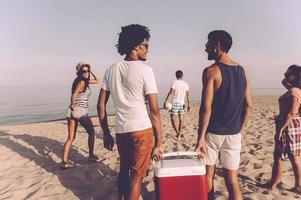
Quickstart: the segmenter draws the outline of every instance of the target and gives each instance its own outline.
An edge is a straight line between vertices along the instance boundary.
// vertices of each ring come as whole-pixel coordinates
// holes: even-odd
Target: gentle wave
[[[56,120],[65,118],[65,114],[67,110],[70,99],[70,89],[65,87],[45,87],[25,89],[20,87],[12,88],[13,87],[6,88],[2,87],[0,95],[0,125],[12,125],[30,123],[48,121]],[[93,116],[97,115],[96,106],[99,91],[99,87],[91,87],[92,95],[89,104],[89,115]],[[281,89],[267,88],[261,89],[252,89],[252,95],[280,95],[285,90]],[[200,102],[200,96],[201,87],[190,87],[190,92],[192,95],[192,100],[195,102]],[[169,87],[159,87],[160,92],[158,95],[159,103],[159,107],[162,107],[162,104],[169,90]],[[112,115],[115,112],[111,101],[111,99],[108,104],[108,114]]]

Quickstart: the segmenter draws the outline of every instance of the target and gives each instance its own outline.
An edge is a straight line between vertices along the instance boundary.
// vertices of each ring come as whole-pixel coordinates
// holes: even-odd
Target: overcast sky
[[[151,36],[149,54],[147,62],[154,69],[158,85],[168,86],[174,78],[174,72],[178,69],[184,70],[184,76],[190,85],[196,86],[201,84],[201,77],[203,69],[210,64],[204,51],[208,32],[217,29],[223,29],[229,32],[233,38],[233,46],[229,53],[231,57],[246,68],[253,88],[280,88],[283,74],[288,66],[292,64],[301,64],[301,11],[301,1],[297,0],[282,1],[278,0],[227,1],[213,0],[204,1],[174,0],[119,0],[102,1],[60,0],[0,0],[0,68],[1,72],[0,87],[13,86],[69,86],[75,76],[75,64],[81,60],[91,63],[92,67],[102,77],[106,68],[122,58],[117,52],[115,45],[122,26],[134,23],[142,24],[149,27]]]

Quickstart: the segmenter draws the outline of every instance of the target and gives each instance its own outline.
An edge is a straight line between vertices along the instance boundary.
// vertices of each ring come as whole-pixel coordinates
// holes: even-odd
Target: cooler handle
[[[204,156],[202,153],[200,153],[192,151],[179,151],[177,152],[171,152],[162,154],[163,158],[161,161],[160,160],[162,167],[163,165],[163,159],[168,157],[175,156],[195,156],[202,155],[203,158]],[[152,160],[152,165],[155,166],[156,164],[156,162],[153,158]],[[202,159],[201,163],[202,162],[204,165],[204,160]]]
[[[165,153],[161,156],[163,156],[163,158],[174,156],[197,156],[202,154],[197,152],[191,151],[179,151],[177,152],[173,152]]]

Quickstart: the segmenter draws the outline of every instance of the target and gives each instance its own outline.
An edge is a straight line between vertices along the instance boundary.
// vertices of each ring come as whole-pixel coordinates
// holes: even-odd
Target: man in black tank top
[[[213,183],[216,161],[218,160],[223,169],[225,182],[229,193],[229,199],[242,199],[242,195],[239,186],[237,174],[240,160],[241,140],[243,133],[243,129],[246,125],[252,105],[250,91],[249,83],[244,70],[241,66],[231,59],[227,54],[232,45],[232,38],[228,32],[221,30],[217,30],[209,33],[208,37],[208,41],[206,45],[206,51],[208,54],[208,60],[213,60],[216,62],[205,69],[202,78],[203,82],[202,99],[199,114],[199,125],[197,145],[195,151],[206,155],[206,177],[208,185],[208,199],[214,199],[214,190]]]

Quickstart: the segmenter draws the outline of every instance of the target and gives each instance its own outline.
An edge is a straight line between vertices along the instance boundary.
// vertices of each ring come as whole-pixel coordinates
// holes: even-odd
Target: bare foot
[[[91,162],[98,162],[96,161],[100,158],[99,157],[93,154],[94,155],[91,155],[88,157],[88,161]]]
[[[180,140],[180,133],[178,133],[175,137],[176,140]]]
[[[60,166],[60,169],[63,170],[70,169],[74,167],[75,166],[71,165],[67,162],[62,161],[59,166]]]
[[[265,188],[269,190],[275,190],[277,185],[275,184],[271,184],[273,183],[269,182],[265,184],[263,184],[263,188]]]

